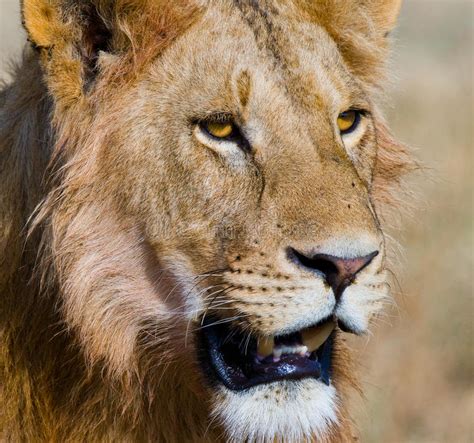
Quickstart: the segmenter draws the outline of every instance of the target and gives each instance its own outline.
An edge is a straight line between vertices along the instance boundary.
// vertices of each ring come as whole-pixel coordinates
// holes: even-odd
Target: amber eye
[[[337,121],[338,127],[342,135],[347,134],[352,132],[356,129],[359,124],[360,120],[360,111],[354,110],[349,110],[344,112],[339,115]]]
[[[234,125],[230,122],[207,122],[203,124],[206,131],[212,136],[219,139],[224,139],[229,137],[233,135],[235,131]]]

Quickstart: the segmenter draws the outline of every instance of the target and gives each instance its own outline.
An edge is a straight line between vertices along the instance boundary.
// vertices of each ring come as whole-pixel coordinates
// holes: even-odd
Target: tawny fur
[[[261,2],[257,9],[252,1],[172,2],[145,0],[95,1],[23,0],[24,21],[33,49],[27,48],[11,85],[5,86],[0,97],[0,365],[0,435],[7,441],[218,441],[226,438],[227,429],[211,416],[216,399],[197,362],[189,312],[202,313],[200,300],[185,297],[199,287],[201,296],[208,285],[233,281],[234,296],[225,300],[229,308],[248,317],[240,326],[254,332],[272,333],[286,326],[270,319],[280,316],[290,319],[301,311],[292,304],[297,284],[287,285],[287,310],[275,294],[276,307],[265,298],[258,302],[258,286],[239,289],[237,271],[260,272],[267,284],[271,278],[259,270],[255,255],[270,268],[273,288],[284,278],[269,253],[290,237],[285,228],[310,220],[331,221],[317,240],[369,224],[370,214],[361,202],[370,200],[380,217],[385,206],[397,203],[396,192],[404,174],[414,167],[406,148],[392,139],[376,105],[383,89],[388,32],[394,27],[399,1],[322,1],[304,0]],[[328,191],[303,158],[297,158],[299,148],[312,158],[310,138],[303,135],[304,124],[288,115],[288,128],[281,133],[280,119],[288,110],[287,96],[276,92],[264,129],[274,137],[274,146],[293,146],[261,161],[266,164],[267,190],[260,208],[245,199],[260,187],[259,171],[247,178],[240,172],[241,157],[230,158],[231,172],[214,171],[217,157],[199,154],[170,168],[178,142],[163,129],[173,126],[172,114],[183,115],[189,107],[200,106],[199,94],[186,106],[187,97],[173,82],[202,68],[197,79],[203,96],[223,82],[223,74],[197,59],[188,67],[185,51],[203,52],[213,39],[222,41],[211,50],[228,47],[215,57],[237,64],[227,51],[238,53],[242,41],[251,57],[269,57],[263,69],[279,85],[282,80],[305,116],[314,104],[323,111],[332,98],[321,94],[309,100],[310,81],[298,75],[300,61],[293,51],[300,34],[292,35],[295,24],[306,23],[320,33],[329,66],[326,82],[338,80],[339,64],[344,64],[344,75],[353,78],[369,100],[375,118],[369,143],[374,155],[361,156],[357,175],[346,155],[340,166],[329,166],[328,180],[340,173],[342,178]],[[324,442],[353,441],[353,431],[346,402],[350,389],[358,389],[349,350],[339,340],[335,351],[334,382],[338,397],[337,421],[328,425],[324,434],[304,437]],[[239,78],[237,95],[246,110],[259,78],[246,73]],[[338,204],[347,180],[356,188],[350,220]],[[320,190],[319,207],[292,185],[294,177]],[[333,145],[332,135],[317,132],[325,120],[317,118],[313,128],[320,145]],[[213,23],[229,21],[229,35],[213,34]],[[248,230],[249,221],[272,227],[258,235]],[[224,107],[232,92],[224,89],[214,105]],[[193,197],[194,189],[207,188],[207,201]],[[97,52],[97,34],[108,43]],[[290,132],[299,128],[297,147]],[[155,88],[162,102],[157,102],[149,92]],[[273,20],[270,30],[263,9]],[[159,108],[157,120],[147,120]],[[193,35],[209,40],[194,42]],[[295,241],[307,240],[301,233]]]

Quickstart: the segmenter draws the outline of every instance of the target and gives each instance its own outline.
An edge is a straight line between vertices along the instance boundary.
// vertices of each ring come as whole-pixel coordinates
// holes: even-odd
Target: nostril
[[[326,254],[317,254],[310,256],[303,254],[293,248],[289,248],[289,255],[296,264],[309,270],[316,271],[324,277],[327,283],[331,286],[336,297],[340,296],[346,287],[352,283],[356,275],[370,263],[379,253],[377,250],[365,256],[350,258],[344,258]]]
[[[323,274],[325,278],[329,275],[338,273],[338,269],[336,265],[332,261],[328,260],[325,256],[321,254],[313,257],[306,256],[295,250],[293,250],[294,255],[299,263],[303,266],[309,269],[318,271]]]

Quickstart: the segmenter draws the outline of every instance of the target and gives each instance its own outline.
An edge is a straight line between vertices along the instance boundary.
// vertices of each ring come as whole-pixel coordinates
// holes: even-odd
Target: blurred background
[[[393,284],[396,306],[382,318],[371,337],[356,342],[361,360],[365,399],[356,405],[362,442],[373,443],[445,443],[474,443],[474,354],[473,243],[473,96],[474,2],[458,0],[405,0],[395,41],[392,67],[394,80],[386,110],[389,122],[396,136],[411,146],[426,170],[409,180],[417,196],[411,214],[404,219],[403,229],[389,233],[399,240],[401,248],[393,268],[399,280]],[[20,29],[19,0],[0,0],[0,78],[7,79],[6,70],[12,58],[17,58],[26,39]]]

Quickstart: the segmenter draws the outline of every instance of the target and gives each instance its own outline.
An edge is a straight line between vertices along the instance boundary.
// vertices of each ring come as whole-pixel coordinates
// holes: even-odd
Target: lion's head
[[[289,441],[346,437],[345,390],[353,371],[340,338],[342,331],[363,334],[387,298],[384,238],[379,220],[379,205],[387,199],[387,186],[396,182],[406,167],[405,151],[391,141],[378,109],[388,34],[398,14],[400,1],[259,1],[163,2],[159,0],[82,1],[24,0],[24,23],[35,49],[18,76],[41,72],[52,104],[42,115],[51,125],[46,152],[48,183],[36,212],[24,215],[31,221],[30,250],[38,251],[28,291],[47,294],[54,322],[62,325],[54,334],[70,347],[76,370],[56,355],[58,378],[71,389],[71,398],[61,400],[62,412],[56,411],[54,382],[51,389],[51,435],[109,437],[164,440],[217,439],[220,434],[234,441]],[[80,409],[77,429],[60,420]]]

